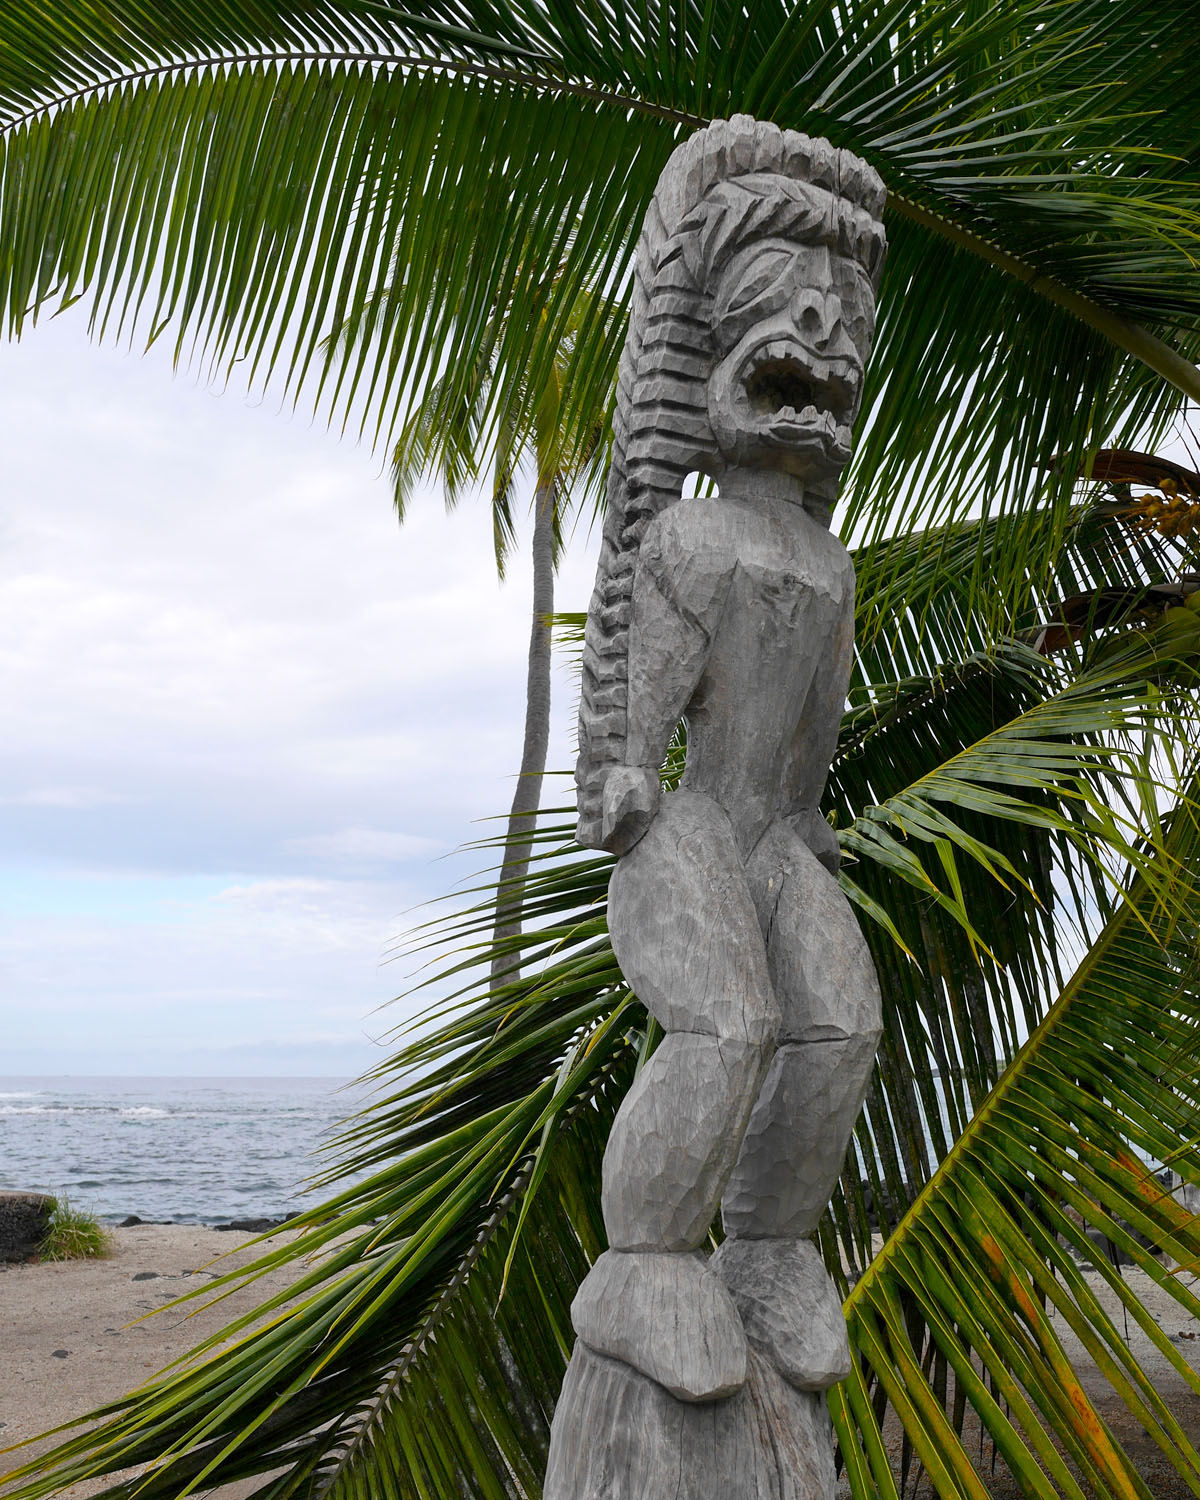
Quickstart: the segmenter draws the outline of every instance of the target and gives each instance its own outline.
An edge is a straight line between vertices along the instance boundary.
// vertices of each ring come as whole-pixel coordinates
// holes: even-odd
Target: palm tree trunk
[[[521,932],[521,910],[548,751],[551,689],[551,635],[549,619],[554,607],[554,514],[556,498],[556,475],[540,481],[535,497],[532,551],[533,571],[533,601],[527,676],[525,729],[521,767],[507,825],[505,858],[501,871],[494,934],[496,944]],[[491,969],[493,983],[510,982],[520,977],[519,956],[495,953]]]

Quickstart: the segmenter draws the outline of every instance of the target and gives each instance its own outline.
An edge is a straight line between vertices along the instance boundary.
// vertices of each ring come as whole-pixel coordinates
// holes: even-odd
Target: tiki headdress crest
[[[823,141],[737,115],[698,131],[673,153],[660,178],[638,241],[628,336],[620,365],[603,545],[585,639],[577,773],[580,843],[598,847],[605,772],[624,761],[628,632],[633,578],[641,539],[652,518],[680,498],[683,481],[694,470],[717,476],[732,463],[784,468],[803,476],[806,494],[828,507],[850,450],[850,427],[861,397],[861,373],[873,330],[873,293],[884,263],[883,184],[866,162]],[[819,321],[821,298],[836,289],[847,326],[839,329],[841,348],[816,351],[803,335],[807,301]],[[796,246],[809,247],[809,259],[796,255]]]

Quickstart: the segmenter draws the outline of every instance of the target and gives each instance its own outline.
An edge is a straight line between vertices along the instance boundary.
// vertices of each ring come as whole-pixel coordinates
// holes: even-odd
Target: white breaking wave
[[[300,1184],[320,1166],[311,1154],[324,1132],[351,1110],[350,1101],[334,1092],[338,1079],[138,1078],[64,1078],[58,1083],[10,1076],[0,1077],[0,1189],[60,1191],[103,1218],[119,1220],[131,1214],[147,1221],[218,1222],[250,1217],[280,1217],[301,1207]]]

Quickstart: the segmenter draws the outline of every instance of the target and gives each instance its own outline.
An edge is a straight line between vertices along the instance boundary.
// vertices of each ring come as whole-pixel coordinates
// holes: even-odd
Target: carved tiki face
[[[695,470],[720,479],[732,468],[782,470],[799,478],[799,487],[781,486],[823,525],[830,521],[840,472],[851,456],[851,425],[861,403],[864,368],[874,333],[874,295],[885,261],[884,184],[870,164],[829,142],[742,115],[699,129],[673,151],[648,206],[638,246],[627,341],[620,365],[604,540],[584,651],[579,763],[579,842],[599,848],[605,777],[614,764],[624,764],[631,595],[642,538],[661,512],[680,501],[686,477]]]
[[[850,456],[852,424],[862,400],[862,376],[874,333],[874,286],[882,259],[882,229],[871,216],[824,186],[771,172],[750,172],[715,186],[682,225],[684,252],[708,313],[711,362],[706,383],[706,413],[721,465],[781,469],[805,481],[805,489],[827,497]]]
[[[824,244],[802,244],[772,236],[740,247],[718,274],[713,297],[713,333],[718,361],[707,386],[709,418],[725,463],[782,469],[808,480],[835,478],[851,456],[851,427],[861,401],[864,368],[874,331],[874,288],[861,263]]]

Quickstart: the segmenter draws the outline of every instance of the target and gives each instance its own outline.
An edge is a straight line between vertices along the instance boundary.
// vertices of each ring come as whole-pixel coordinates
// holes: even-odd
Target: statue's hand
[[[786,820],[803,840],[821,864],[825,866],[835,876],[840,868],[841,856],[839,842],[835,831],[817,808],[807,808],[794,811]]]
[[[600,845],[614,854],[623,855],[633,848],[645,833],[657,813],[661,798],[661,784],[657,769],[644,767],[614,766],[605,779]]]

